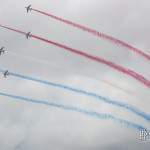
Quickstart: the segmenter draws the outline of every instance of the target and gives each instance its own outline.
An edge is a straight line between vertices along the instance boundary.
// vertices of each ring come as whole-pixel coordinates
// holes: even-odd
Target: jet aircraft
[[[32,32],[28,32],[26,35],[27,40],[28,39],[32,36],[31,33]]]
[[[3,74],[5,78],[6,78],[9,74],[8,70],[6,70]]]
[[[25,7],[27,11],[27,14],[30,10],[30,13],[32,9],[30,4],[29,6]]]
[[[0,55],[4,54],[5,52],[4,47],[1,47],[0,50]]]

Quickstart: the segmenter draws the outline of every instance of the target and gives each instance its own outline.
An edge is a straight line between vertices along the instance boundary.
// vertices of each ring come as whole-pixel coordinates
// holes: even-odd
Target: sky
[[[125,108],[110,104],[103,100],[96,98],[96,96],[90,96],[82,92],[78,92],[17,77],[10,74],[7,78],[3,78],[2,72],[0,75],[0,93],[4,93],[39,100],[43,102],[53,103],[78,109],[72,110],[50,106],[8,97],[0,94],[0,150],[47,150],[51,149],[56,150],[74,150],[78,149],[87,150],[148,150],[150,146],[150,139],[143,141],[139,141],[139,130],[113,119],[102,119],[82,111],[78,112],[79,109],[86,110],[103,114],[108,114],[120,119],[140,125],[150,130],[150,121]],[[64,18],[112,36],[124,41],[150,55],[150,44],[149,40],[150,30],[150,19],[147,17],[150,12],[150,2],[141,0],[78,0],[74,1],[70,0],[55,1],[49,0],[25,0],[27,1],[19,0],[0,0],[0,24],[15,28],[25,32],[30,32],[35,35],[63,44],[98,57],[101,57],[134,71],[142,75],[148,80],[150,80],[150,61],[124,47],[115,44],[78,29],[65,24],[33,11],[26,13],[25,6],[31,4],[33,8]],[[49,44],[42,41],[31,38],[27,40],[25,36],[2,28],[0,26],[0,47],[4,46],[7,51],[5,54],[0,56],[0,70],[8,70],[9,72],[18,74],[69,87],[101,96],[119,103],[127,104],[150,116],[150,91],[148,87],[133,78],[107,66],[66,51],[58,47]]]

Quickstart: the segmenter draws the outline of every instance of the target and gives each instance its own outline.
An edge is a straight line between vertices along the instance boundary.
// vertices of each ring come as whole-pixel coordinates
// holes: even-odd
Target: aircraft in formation
[[[29,6],[25,7],[27,11],[27,13],[32,10],[32,9],[31,5],[27,5]],[[29,32],[26,34],[26,38],[29,39],[29,37],[33,36],[31,34],[31,32]]]
[[[30,4],[29,6],[25,7],[27,11],[27,14],[30,10],[30,13],[32,9]]]
[[[28,39],[32,36],[31,33],[32,32],[28,32],[26,35],[27,40]]]
[[[9,71],[7,69],[3,74],[4,78],[8,78],[6,77],[9,76]],[[1,47],[0,50],[0,55],[4,54],[5,52],[4,48],[5,50],[5,47]],[[26,7],[25,7],[27,11],[27,13],[32,10],[31,5],[30,5]],[[31,33],[32,32],[28,32],[26,35],[27,40],[28,39],[32,36]]]
[[[5,47],[1,47],[0,50],[0,55],[4,54],[5,52],[4,48],[5,50]]]

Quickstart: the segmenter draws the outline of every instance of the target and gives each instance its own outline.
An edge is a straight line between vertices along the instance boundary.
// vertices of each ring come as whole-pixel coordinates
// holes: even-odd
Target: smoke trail
[[[150,60],[150,55],[149,55],[138,49],[122,41],[111,36],[105,34],[101,32],[95,30],[88,27],[86,27],[77,23],[75,23],[73,22],[60,17],[58,17],[52,14],[48,13],[32,8],[32,10],[41,14],[51,17],[51,18],[62,22],[66,24],[70,25],[74,27],[82,30],[94,35],[95,36],[100,37],[98,38],[106,39],[106,40],[111,42],[115,44],[126,48],[142,56],[148,60]]]
[[[0,23],[0,27],[13,31],[18,33],[26,35],[28,33],[15,29],[11,28],[7,26],[1,25]]]
[[[147,130],[146,128],[140,125],[124,120],[113,116],[109,114],[104,113],[102,114],[98,113],[98,112],[86,110],[81,108],[69,106],[55,103],[51,102],[50,102],[47,100],[40,100],[28,98],[20,96],[9,94],[1,92],[0,91],[0,95],[3,96],[11,98],[22,101],[35,103],[37,104],[41,104],[57,108],[62,109],[68,111],[78,112],[83,114],[86,115],[90,116],[94,118],[101,119],[107,119],[112,120],[119,123],[120,124],[127,127],[133,128],[139,130]]]
[[[30,56],[26,56],[21,54],[16,53],[16,52],[9,51],[7,54],[8,56],[8,54],[13,56],[29,60],[33,62],[35,62],[43,65],[52,66],[52,64],[48,61],[43,60],[35,58]],[[102,79],[100,81],[118,90],[122,91],[127,94],[131,96],[135,96],[137,98],[139,97],[133,92],[121,87],[118,85],[112,83],[106,80]]]
[[[32,81],[44,84],[44,85],[53,86],[51,87],[61,88],[61,89],[70,91],[74,92],[78,94],[82,94],[88,96],[88,97],[92,97],[99,101],[102,101],[111,105],[112,105],[126,109],[126,110],[131,112],[143,118],[148,121],[150,121],[150,114],[146,114],[146,113],[141,111],[135,107],[132,106],[128,104],[122,103],[118,101],[112,100],[108,98],[102,96],[95,93],[94,93],[80,89],[77,89],[73,87],[68,86],[61,84],[59,84],[42,80],[35,78],[23,75],[17,74],[18,73],[9,72],[9,74],[15,77],[16,77]],[[0,72],[4,72],[4,70],[0,69]]]
[[[104,59],[104,58],[93,56],[89,54],[73,48],[71,48],[65,45],[52,41],[48,40],[38,36],[32,34],[31,37],[36,39],[39,40],[40,40],[49,44],[51,44],[55,46],[59,47],[63,49],[76,54],[84,57],[97,62],[100,63],[104,64],[108,66],[125,74],[130,76],[138,81],[142,83],[149,88],[150,88],[150,81],[143,76],[127,68],[125,68],[110,61]],[[24,32],[14,29],[0,25],[0,26],[5,28],[19,33],[24,34]]]
[[[100,63],[104,64],[108,66],[125,74],[128,75],[144,84],[145,85],[149,88],[150,88],[150,81],[148,80],[143,76],[127,68],[125,68],[110,61],[104,59],[104,58],[93,56],[87,53],[80,51],[76,49],[71,48],[65,45],[63,45],[59,43],[48,40],[34,35],[31,36],[34,38],[45,42],[56,46],[71,52],[79,55],[89,59],[97,62]]]

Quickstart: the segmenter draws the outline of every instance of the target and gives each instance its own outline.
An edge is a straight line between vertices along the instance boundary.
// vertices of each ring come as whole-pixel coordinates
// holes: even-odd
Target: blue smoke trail
[[[97,112],[87,110],[77,107],[75,107],[64,105],[51,102],[50,102],[47,100],[40,100],[19,96],[14,95],[1,92],[0,91],[0,95],[3,96],[11,98],[22,101],[35,103],[37,104],[41,104],[49,106],[58,108],[68,111],[78,112],[89,116],[94,117],[98,119],[109,119],[119,123],[119,124],[123,125],[127,127],[133,128],[139,130],[147,130],[146,128],[142,126],[125,120],[118,118],[115,117],[109,114],[104,113],[102,114],[101,114]]]
[[[59,84],[43,80],[34,78],[32,77],[27,76],[18,74],[16,73],[9,72],[9,74],[15,77],[16,77],[28,80],[33,81],[44,84],[46,85],[55,87],[71,91],[76,93],[85,95],[91,97],[92,97],[99,101],[102,101],[109,104],[123,108],[143,118],[148,121],[150,121],[150,114],[146,114],[146,113],[141,111],[135,107],[132,106],[128,104],[119,102],[102,96],[95,93],[89,92],[90,91],[86,91],[79,89],[78,89],[71,87],[61,84]],[[5,72],[4,70],[0,69],[0,72]]]

